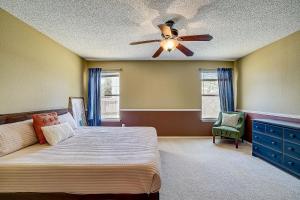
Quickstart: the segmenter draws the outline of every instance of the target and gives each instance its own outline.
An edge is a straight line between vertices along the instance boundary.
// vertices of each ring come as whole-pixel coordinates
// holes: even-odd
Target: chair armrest
[[[241,120],[240,120],[235,128],[240,131],[243,131],[245,123],[244,119],[243,119]]]
[[[213,125],[215,127],[222,125],[221,124],[221,120],[217,120]]]
[[[240,130],[242,128],[243,124],[241,121],[240,124],[239,122],[235,128],[238,130]]]
[[[218,119],[217,120],[213,125],[213,127],[216,127],[221,125],[222,119],[221,114],[220,112]]]

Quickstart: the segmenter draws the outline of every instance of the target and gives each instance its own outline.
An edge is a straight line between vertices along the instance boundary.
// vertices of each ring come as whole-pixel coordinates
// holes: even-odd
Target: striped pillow
[[[70,137],[74,136],[74,131],[70,125],[69,123],[63,123],[61,124],[54,125],[50,126],[46,126],[42,127],[41,128],[45,137],[47,141],[50,145],[55,145],[60,142],[65,140]]]
[[[33,144],[37,143],[37,139],[32,124],[32,120],[27,120],[25,121],[8,124],[0,125],[0,156],[3,156],[21,149]]]

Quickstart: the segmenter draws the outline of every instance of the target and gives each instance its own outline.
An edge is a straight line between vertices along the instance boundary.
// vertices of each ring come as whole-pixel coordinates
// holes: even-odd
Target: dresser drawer
[[[300,160],[295,159],[290,157],[286,155],[284,157],[284,166],[290,170],[294,172],[298,175],[300,175]]]
[[[282,164],[282,153],[280,153],[258,144],[254,142],[253,141],[252,147],[253,145],[253,153],[256,154],[257,154],[265,158],[274,163]]]
[[[282,152],[283,148],[282,150],[283,143],[282,145],[282,140],[280,139],[265,135],[257,133],[254,133],[253,136],[253,141],[254,141],[261,144],[269,147],[275,150]]]
[[[283,134],[283,128],[281,127],[267,124],[266,127],[266,133],[267,133],[274,136],[281,138],[282,138]]]
[[[253,124],[253,129],[254,131],[263,132],[264,134],[265,130],[265,124],[254,121]]]
[[[284,139],[294,143],[300,144],[300,130],[295,129],[291,129],[288,128],[284,129]]]
[[[284,147],[284,153],[290,156],[295,157],[300,159],[300,145],[294,144],[295,143],[286,142],[285,140]]]

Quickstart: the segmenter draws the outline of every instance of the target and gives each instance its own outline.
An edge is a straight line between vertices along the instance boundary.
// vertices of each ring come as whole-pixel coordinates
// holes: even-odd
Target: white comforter
[[[146,127],[84,127],[76,130],[76,135],[54,146],[36,144],[16,152],[0,158],[0,192],[58,192],[88,194],[108,194],[129,193],[133,194],[157,192],[160,188],[160,162],[157,141],[157,135],[154,128]]]

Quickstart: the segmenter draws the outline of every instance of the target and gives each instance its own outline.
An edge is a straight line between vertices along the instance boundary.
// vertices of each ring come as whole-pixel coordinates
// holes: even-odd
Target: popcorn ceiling
[[[35,0],[0,0],[0,7],[82,57],[93,60],[152,60],[152,56],[159,47],[159,43],[154,43],[134,46],[130,46],[129,42],[152,39],[160,39],[160,32],[156,25],[173,18],[176,22],[175,26],[179,31],[179,35],[194,34],[210,34],[215,38],[209,42],[183,42],[184,45],[194,51],[194,56],[187,58],[179,50],[169,53],[164,51],[158,59],[165,60],[234,60],[250,53],[255,50],[286,36],[300,30],[300,0],[151,0]]]

